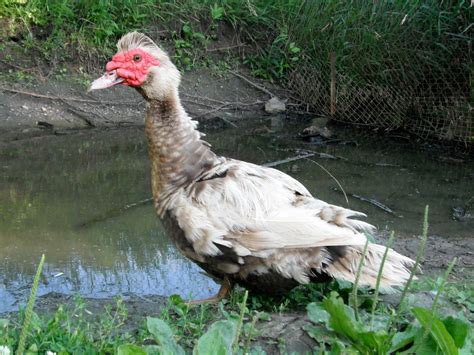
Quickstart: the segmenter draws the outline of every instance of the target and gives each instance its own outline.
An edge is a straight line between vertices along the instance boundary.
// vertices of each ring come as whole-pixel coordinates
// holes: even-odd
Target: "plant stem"
[[[33,311],[33,307],[35,302],[37,290],[42,269],[45,260],[45,256],[43,253],[36,272],[27,305],[25,312],[25,317],[19,340],[18,348],[17,349],[17,354],[23,355],[25,348],[26,338],[32,315]]]
[[[403,290],[399,305],[397,312],[399,315],[402,310],[404,300],[407,294],[415,275],[424,253],[428,236],[428,231],[429,225],[428,221],[429,207],[430,206],[426,205],[424,215],[423,226],[422,237],[419,248],[412,271],[408,280]]]
[[[388,241],[381,263],[379,271],[377,276],[376,285],[374,293],[372,308],[371,313],[370,328],[374,329],[373,328],[373,325],[375,316],[375,312],[377,304],[380,286],[383,270],[389,250],[393,242],[394,238],[394,233],[393,230]]]
[[[409,290],[415,274],[418,269],[422,256],[423,257],[428,236],[428,228],[429,226],[428,221],[429,207],[430,206],[426,205],[424,215],[422,235],[422,239],[421,239],[419,248],[416,256],[415,263],[410,274],[410,276],[403,290],[395,317],[395,323],[398,323],[400,316],[402,312],[403,304]],[[394,321],[392,317],[391,317],[387,326],[387,329],[389,329],[393,321]]]
[[[431,316],[429,321],[426,325],[425,329],[421,338],[417,345],[413,350],[413,353],[416,353],[418,349],[423,342],[423,341],[429,334],[431,330],[434,321],[436,317],[437,306],[439,302],[439,298],[444,291],[445,285],[450,274],[452,270],[457,262],[457,256],[451,262],[448,267],[442,279],[431,308]]]
[[[250,346],[251,341],[253,337],[253,330],[254,332],[256,322],[259,317],[259,315],[257,312],[252,318],[252,319],[249,331],[245,345],[243,350],[243,354],[247,354]]]
[[[363,266],[368,248],[369,242],[369,240],[367,239],[364,247],[360,262],[359,263],[355,281],[353,286],[352,295],[352,301],[353,301],[352,305],[354,309],[354,311],[355,317],[357,321],[359,320],[358,307],[358,301],[357,297],[358,285]]]
[[[246,290],[240,308],[240,316],[238,321],[237,326],[235,337],[233,344],[233,354],[236,354],[238,350],[239,346],[239,341],[243,320],[245,314],[246,304],[248,297],[248,290]]]

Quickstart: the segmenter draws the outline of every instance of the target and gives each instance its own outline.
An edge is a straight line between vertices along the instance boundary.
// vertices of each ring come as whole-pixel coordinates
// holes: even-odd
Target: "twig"
[[[109,101],[103,101],[84,99],[65,97],[45,95],[32,92],[22,91],[21,90],[9,89],[4,87],[0,87],[0,90],[8,92],[35,97],[40,98],[51,100],[56,100],[73,101],[87,103],[97,104],[118,105],[138,105],[142,102],[131,102]]]
[[[213,108],[214,106],[200,102],[193,101],[191,100],[183,99],[180,101],[185,102],[191,104],[205,107],[209,108]]]
[[[264,87],[257,84],[253,82],[249,79],[242,75],[234,71],[230,71],[232,74],[240,78],[248,83],[252,86],[265,93],[271,96],[271,97],[275,97],[277,96]]]
[[[180,95],[195,99],[208,101],[217,103],[222,104],[224,104],[228,102],[226,102],[219,100],[203,96],[193,95],[188,94],[184,93],[183,93]]]
[[[263,101],[257,100],[254,102],[248,103],[235,101],[235,102],[217,100],[212,98],[193,95],[183,93],[182,95],[191,98],[195,99],[208,101],[216,103],[223,105],[230,105],[239,107],[246,106],[251,106],[258,105],[264,103]],[[209,106],[208,104],[204,104],[202,103],[184,99],[184,100],[181,101],[187,101],[189,102],[199,104],[197,105]]]
[[[305,159],[317,165],[318,166],[330,176],[337,184],[341,190],[344,196],[348,207],[350,207],[349,201],[347,197],[347,195],[344,189],[335,176],[334,176],[323,166],[315,161],[310,159]]]
[[[93,116],[97,116],[95,113],[87,112],[76,107],[72,105],[66,101],[62,99],[58,99],[66,106],[66,110],[72,113],[82,120],[90,127],[96,127],[96,126],[88,116],[87,118],[87,114],[92,114]]]
[[[4,63],[4,64],[12,67],[13,68],[17,69],[21,71],[33,72],[37,70],[33,68],[24,68],[15,64],[0,59],[0,62]]]
[[[150,198],[145,199],[140,201],[128,204],[120,208],[111,210],[105,213],[101,216],[95,218],[86,222],[82,223],[79,227],[87,227],[92,224],[99,222],[104,221],[108,219],[119,215],[123,213],[132,208],[134,208],[145,204],[154,200],[151,196]]]
[[[247,46],[248,45],[242,44],[238,44],[236,45],[224,47],[215,48],[211,49],[206,49],[207,52],[221,51],[235,48]]]
[[[199,118],[208,114],[213,113],[222,109],[226,107],[227,106],[228,106],[227,104],[223,104],[223,105],[216,107],[199,115],[195,116],[195,118]]]
[[[263,166],[268,167],[274,167],[279,165],[286,164],[286,163],[298,160],[303,159],[314,156],[316,154],[314,153],[308,153],[306,154],[297,156],[271,162],[269,163],[263,164]]]
[[[377,207],[388,213],[393,214],[394,214],[394,211],[385,205],[380,202],[376,200],[371,198],[367,198],[356,194],[351,194],[351,196],[362,201],[368,202]]]

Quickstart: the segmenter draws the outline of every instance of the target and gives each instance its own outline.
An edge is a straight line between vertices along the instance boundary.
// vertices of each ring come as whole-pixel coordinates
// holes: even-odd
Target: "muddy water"
[[[97,298],[131,294],[142,296],[179,294],[184,297],[205,297],[215,292],[218,286],[200,272],[199,268],[182,257],[164,234],[150,202],[144,201],[150,197],[149,169],[142,128],[123,128],[119,130],[87,131],[65,136],[53,136],[27,140],[2,146],[0,152],[0,313],[15,309],[26,300],[41,253],[47,256],[38,294],[43,295],[52,292],[75,294]],[[358,144],[319,146],[298,140],[295,134],[305,126],[264,120],[249,128],[210,130],[207,137],[217,153],[261,164],[297,155],[294,149],[303,148],[338,157],[334,159],[317,156],[310,158],[322,165],[336,177],[348,195],[350,207],[367,213],[370,221],[382,231],[395,229],[402,238],[411,238],[419,233],[423,208],[427,203],[431,206],[431,233],[451,238],[471,238],[474,227],[472,218],[462,222],[452,220],[451,208],[464,205],[474,193],[474,167],[472,163],[459,164],[439,161],[426,152],[351,130],[334,128],[337,137]],[[335,180],[311,160],[299,160],[277,166],[303,182],[314,195],[329,202],[348,206]],[[394,213],[389,213],[352,195],[375,200],[390,208]]]

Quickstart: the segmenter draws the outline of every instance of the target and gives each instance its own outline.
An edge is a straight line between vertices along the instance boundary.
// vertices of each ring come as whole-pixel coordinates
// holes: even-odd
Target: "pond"
[[[118,129],[82,131],[71,134],[30,139],[1,146],[0,155],[0,313],[17,309],[27,299],[36,267],[43,253],[47,256],[38,293],[43,295],[53,292],[68,294],[80,294],[85,297],[102,298],[118,295],[180,295],[184,297],[202,298],[214,294],[219,287],[196,266],[180,255],[163,231],[150,201],[149,166],[143,130],[138,126]],[[347,193],[350,207],[368,214],[368,220],[382,231],[395,230],[400,238],[411,238],[420,233],[424,206],[430,204],[430,233],[447,237],[470,238],[474,229],[474,220],[458,221],[452,219],[452,208],[465,205],[474,192],[472,163],[457,164],[449,161],[443,162],[412,146],[396,143],[380,136],[342,127],[331,128],[343,144],[317,146],[300,140],[297,135],[307,124],[265,119],[259,119],[244,128],[203,129],[218,154],[262,164],[298,155],[297,148],[319,152],[309,159],[297,160],[276,166],[306,185],[315,196],[331,203],[348,206],[338,184],[319,164],[335,177]],[[372,203],[377,202],[391,209],[392,214]]]

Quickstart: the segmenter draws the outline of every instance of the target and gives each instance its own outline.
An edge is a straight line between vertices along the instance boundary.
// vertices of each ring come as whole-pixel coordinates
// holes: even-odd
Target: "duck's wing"
[[[364,245],[367,239],[359,230],[373,228],[369,224],[349,218],[356,216],[364,216],[364,214],[340,207],[328,204],[312,197],[308,190],[300,183],[282,172],[277,170],[235,160],[226,160],[203,175],[178,196],[173,204],[173,212],[178,223],[189,242],[193,244],[195,252],[207,256],[220,255],[222,246],[233,249],[238,256],[264,256],[267,252],[277,249],[311,248],[327,246]]]

